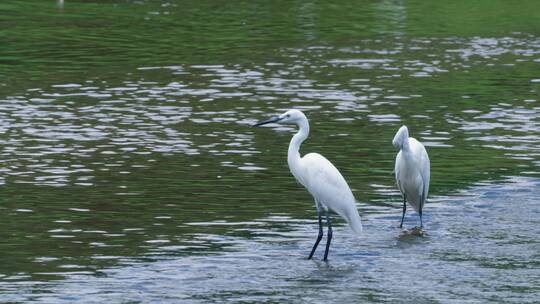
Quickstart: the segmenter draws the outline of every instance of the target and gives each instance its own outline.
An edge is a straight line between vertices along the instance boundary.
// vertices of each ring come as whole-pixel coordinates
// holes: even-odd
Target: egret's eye
[[[286,117],[289,118],[290,116],[290,114],[287,114]]]

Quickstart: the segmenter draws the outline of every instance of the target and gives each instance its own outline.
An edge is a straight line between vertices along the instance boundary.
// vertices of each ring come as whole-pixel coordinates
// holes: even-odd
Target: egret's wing
[[[307,174],[310,180],[310,184],[313,186],[329,186],[338,189],[343,188],[345,185],[348,189],[346,182],[341,174],[335,166],[323,156],[317,153],[309,153],[302,158],[302,160],[306,166]],[[314,185],[315,182],[321,185]]]
[[[402,161],[402,153],[400,150],[396,157],[394,170],[396,182],[398,188],[401,193],[403,194],[402,181],[399,179],[400,175]]]
[[[419,195],[418,199],[419,207],[422,208],[428,195],[429,190],[430,174],[430,161],[427,153],[424,146],[418,141],[414,137],[409,137],[409,144],[414,160],[417,171],[415,171],[417,175],[421,180],[421,184],[417,184],[418,188],[414,191]]]
[[[329,161],[321,155],[316,153],[309,153],[302,158],[303,165],[301,166],[305,168],[305,186],[310,193],[321,203],[325,205],[341,215],[346,217],[345,209],[349,207],[342,205],[352,203],[355,208],[355,200],[351,190],[344,178],[335,166]]]
[[[427,198],[429,190],[430,178],[430,161],[427,153],[423,145],[421,145],[421,150],[419,159],[420,173],[423,181],[422,198],[422,199],[421,203],[423,208],[423,206]]]
[[[317,202],[337,213],[347,221],[353,230],[358,233],[362,231],[361,221],[356,206],[356,202],[353,194],[346,181],[336,167],[329,161],[321,155],[316,153],[309,153],[302,158],[302,167],[305,168],[304,175],[305,175],[306,187],[313,196]]]

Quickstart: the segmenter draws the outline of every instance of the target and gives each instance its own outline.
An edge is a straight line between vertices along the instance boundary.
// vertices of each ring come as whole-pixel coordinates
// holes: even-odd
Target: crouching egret
[[[400,151],[396,156],[395,167],[395,176],[397,185],[403,197],[403,211],[400,228],[402,228],[404,218],[406,210],[406,202],[408,201],[419,215],[420,219],[420,227],[423,228],[422,219],[422,211],[428,195],[430,179],[430,161],[424,146],[414,138],[410,137],[406,126],[402,126],[397,132],[392,142],[393,146]]]
[[[254,127],[272,123],[288,123],[295,124],[299,127],[299,131],[292,137],[288,150],[288,163],[290,171],[299,183],[303,185],[314,198],[317,211],[319,228],[319,234],[308,258],[311,259],[323,236],[322,211],[325,211],[328,228],[326,248],[324,256],[326,262],[333,233],[328,208],[338,214],[346,220],[355,233],[362,233],[362,228],[361,219],[356,208],[356,201],[347,183],[343,177],[333,164],[320,154],[314,153],[309,153],[302,157],[300,155],[299,150],[301,143],[309,136],[309,124],[307,118],[301,111],[292,109],[283,114],[264,121],[259,122],[253,125]]]

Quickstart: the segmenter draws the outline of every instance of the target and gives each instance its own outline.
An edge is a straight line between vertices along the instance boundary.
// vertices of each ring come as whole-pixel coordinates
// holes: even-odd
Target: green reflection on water
[[[392,170],[395,153],[389,141],[400,124],[406,121],[415,137],[421,137],[421,132],[449,132],[443,146],[428,147],[432,163],[432,195],[448,195],[479,181],[538,171],[534,162],[509,156],[508,150],[491,148],[460,128],[467,125],[462,120],[475,122],[475,115],[489,113],[499,102],[530,110],[536,106],[523,100],[539,98],[538,85],[529,81],[537,75],[537,62],[515,63],[515,56],[508,54],[498,55],[497,66],[487,66],[484,58],[470,57],[471,68],[451,65],[457,58],[451,58],[443,65],[449,72],[422,78],[412,77],[403,71],[401,77],[375,78],[397,73],[378,68],[366,69],[327,64],[328,60],[345,58],[348,54],[339,50],[350,48],[391,50],[406,45],[400,54],[350,54],[350,60],[359,57],[373,59],[389,57],[403,67],[408,59],[430,61],[434,55],[440,60],[447,54],[444,39],[466,39],[473,37],[538,36],[537,22],[540,12],[537,1],[520,1],[520,5],[505,1],[484,1],[428,4],[423,1],[371,1],[338,3],[291,1],[197,1],[191,2],[169,1],[67,1],[60,10],[52,1],[31,1],[3,1],[0,5],[3,17],[0,23],[0,73],[1,99],[20,94],[31,88],[50,88],[51,84],[82,83],[87,80],[118,87],[128,80],[148,80],[164,86],[176,77],[188,83],[203,86],[208,85],[207,76],[194,73],[178,77],[165,70],[141,72],[136,68],[148,66],[215,64],[253,68],[274,62],[289,66],[305,62],[301,74],[289,77],[311,79],[319,85],[337,84],[338,89],[355,92],[360,90],[352,79],[369,79],[371,85],[401,96],[419,96],[370,108],[363,112],[338,112],[333,104],[309,101],[321,107],[307,113],[312,124],[312,135],[302,148],[303,154],[314,151],[324,154],[341,170],[366,210],[373,205],[398,206],[399,196],[378,192],[377,184],[393,190]],[[230,154],[220,158],[208,154],[194,155],[158,153],[111,158],[96,154],[92,159],[77,160],[93,170],[92,186],[47,187],[29,184],[24,178],[9,176],[1,189],[0,250],[8,256],[0,267],[0,274],[62,272],[61,265],[74,264],[90,272],[140,254],[161,253],[159,240],[167,240],[170,246],[188,245],[196,233],[223,235],[231,233],[226,227],[189,225],[195,222],[256,220],[277,212],[297,218],[312,218],[314,213],[310,196],[295,183],[286,166],[286,148],[291,134],[268,129],[254,130],[234,122],[201,124],[186,121],[171,127],[177,131],[204,134],[220,129],[253,136],[254,146],[262,153],[245,156]],[[218,100],[197,109],[206,111],[235,110],[242,117],[261,118],[279,108],[298,106],[278,93],[264,93],[282,101],[269,104],[257,99],[257,91],[251,88],[255,100]],[[238,164],[248,162],[263,166],[268,170],[249,172],[220,165],[225,160]],[[227,245],[208,242],[195,249],[170,253],[179,255],[220,250]],[[398,114],[400,122],[373,122],[369,114]],[[90,105],[94,102],[81,97],[57,98],[60,104]],[[523,135],[510,128],[494,130],[495,142],[506,136]],[[192,137],[195,146],[210,144],[215,140],[202,135]],[[411,49],[415,39],[435,40],[424,49]],[[538,161],[538,154],[528,146],[516,151]],[[181,99],[194,107],[201,104],[196,95]],[[249,113],[250,103],[257,102],[261,113]],[[115,163],[124,160],[119,167],[102,170],[106,163]],[[318,53],[308,49],[314,46],[329,48]],[[16,166],[17,158],[4,161],[6,166]],[[63,155],[51,155],[51,159],[62,162]],[[41,263],[44,256],[58,259]],[[359,117],[352,122],[337,119]],[[529,133],[538,134],[537,117],[535,128]],[[500,141],[497,145],[508,147],[513,145]],[[120,258],[99,259],[100,255]],[[81,144],[91,148],[95,142]],[[246,113],[237,109],[246,105]]]

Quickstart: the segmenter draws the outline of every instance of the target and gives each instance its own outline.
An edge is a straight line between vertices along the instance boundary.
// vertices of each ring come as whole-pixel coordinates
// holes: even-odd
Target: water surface
[[[0,267],[0,292],[6,301],[70,302],[127,301],[249,302],[258,301],[295,302],[355,299],[379,302],[534,302],[539,298],[538,213],[540,133],[539,105],[540,75],[538,71],[540,44],[537,2],[523,0],[519,6],[502,1],[480,1],[473,4],[427,4],[420,1],[370,1],[333,4],[311,2],[119,1],[36,1],[3,1],[0,36],[5,43],[0,50],[0,138],[1,148],[0,249],[4,257]],[[295,129],[286,126],[252,129],[249,124],[292,107],[304,110],[311,122],[311,136],[302,147],[302,153],[319,152],[336,164],[354,190],[365,225],[365,234],[356,239],[338,218],[329,264],[305,259],[317,233],[314,205],[308,193],[295,182],[286,165],[287,144]],[[395,152],[390,139],[402,123],[427,147],[432,167],[431,199],[426,208],[426,238],[407,234],[418,222],[414,211],[407,214],[405,231],[398,228],[402,203],[392,177]]]

